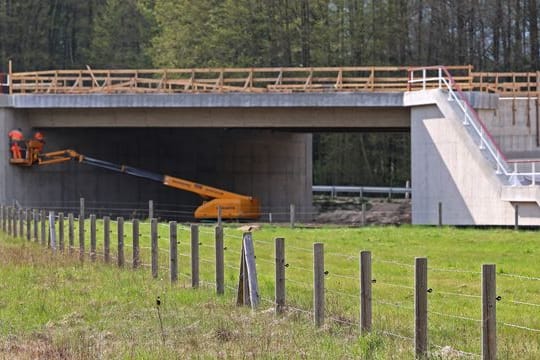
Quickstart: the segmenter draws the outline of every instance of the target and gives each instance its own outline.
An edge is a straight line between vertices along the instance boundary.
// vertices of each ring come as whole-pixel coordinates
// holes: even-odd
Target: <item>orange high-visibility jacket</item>
[[[22,132],[16,129],[13,129],[15,130],[11,130],[8,134],[8,137],[12,140],[16,141],[20,141],[24,140],[24,136]]]

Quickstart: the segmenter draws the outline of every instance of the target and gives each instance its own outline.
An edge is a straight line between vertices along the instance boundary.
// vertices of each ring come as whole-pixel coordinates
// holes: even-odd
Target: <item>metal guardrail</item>
[[[361,197],[364,193],[379,194],[410,194],[412,189],[407,187],[385,187],[363,186],[334,186],[318,185],[314,185],[312,188],[313,193],[330,193],[332,197],[340,193],[349,193],[353,194],[358,193]]]
[[[435,66],[410,69],[409,79],[409,83],[414,84],[421,84],[421,90],[434,87],[427,84],[436,82],[438,89],[444,89],[448,91],[448,101],[455,102],[463,115],[462,126],[471,128],[478,138],[478,145],[481,150],[485,150],[491,159],[496,165],[496,174],[505,176],[508,185],[536,185],[536,177],[540,174],[536,169],[536,163],[540,161],[537,159],[513,161],[508,160],[495,141],[484,123],[469,102],[463,93],[460,86],[444,66]],[[419,72],[422,74],[419,78],[414,75]],[[523,170],[526,165],[529,169]]]

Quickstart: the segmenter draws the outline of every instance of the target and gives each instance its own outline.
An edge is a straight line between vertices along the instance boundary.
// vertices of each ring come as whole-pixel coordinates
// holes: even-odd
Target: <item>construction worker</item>
[[[45,142],[43,133],[42,133],[38,131],[34,133],[33,138],[31,142],[29,142],[29,147],[32,147],[35,151],[30,152],[35,155],[33,156],[38,156],[38,154],[42,152]],[[32,160],[38,160],[36,159],[38,158],[34,159]]]
[[[15,159],[22,159],[24,155],[25,144],[24,141],[24,136],[22,131],[23,130],[19,128],[11,130],[8,134],[8,136],[10,140],[10,150],[12,153],[12,157]]]

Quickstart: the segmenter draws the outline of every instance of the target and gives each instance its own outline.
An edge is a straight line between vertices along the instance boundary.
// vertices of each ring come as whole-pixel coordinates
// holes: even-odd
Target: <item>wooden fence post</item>
[[[199,277],[199,227],[195,224],[191,224],[190,231],[191,229],[191,257],[192,279],[192,288],[198,288],[200,280]]]
[[[416,258],[415,261],[415,353],[417,358],[426,358],[428,354],[428,340],[427,311],[428,313],[427,298],[428,291],[427,284],[427,258]]]
[[[283,313],[285,306],[286,299],[285,286],[285,238],[275,238],[275,304],[275,314],[279,315]]]
[[[16,236],[17,235],[16,226],[16,209],[17,208],[13,207],[11,209],[12,216],[11,217],[11,234],[12,236]]]
[[[65,245],[64,244],[64,215],[61,211],[58,215],[58,240],[59,250],[62,252],[64,252]]]
[[[53,211],[49,211],[49,227],[50,247],[53,253],[55,253],[57,249],[56,240],[56,239],[55,216]]]
[[[132,232],[133,256],[133,260],[132,265],[133,269],[137,269],[140,265],[140,258],[139,237],[139,220],[133,218],[132,223],[132,228],[133,234]]]
[[[24,237],[24,222],[23,213],[24,213],[22,209],[19,209],[18,211],[19,229],[19,235],[21,238]]]
[[[96,230],[97,232],[96,225],[96,215],[91,213],[90,218],[90,258],[92,262],[95,262],[97,257],[96,250]]]
[[[4,229],[4,231],[8,234],[10,234],[11,230],[10,216],[11,208],[8,206],[6,206],[5,209]]]
[[[154,204],[153,200],[149,200],[148,205],[148,217],[150,220],[154,219]]]
[[[170,254],[170,279],[171,283],[176,283],[178,279],[178,254],[177,247],[178,243],[177,242],[177,222],[171,221],[169,224]]]
[[[217,226],[220,227],[222,226],[222,209],[221,205],[218,205],[217,212]]]
[[[110,260],[110,232],[111,234],[110,227],[110,217],[108,216],[104,216],[103,219],[103,229],[104,251],[104,262],[109,264]]]
[[[74,232],[74,217],[73,213],[68,213],[68,252],[70,255],[73,254],[74,248],[74,237],[75,239]]]
[[[11,223],[12,217],[12,209],[13,208],[9,207],[7,209],[7,231],[8,235],[12,235],[12,227]]]
[[[30,209],[26,209],[25,215],[26,223],[26,237],[27,241],[31,241],[31,232],[32,234],[31,226],[32,222],[31,213]]]
[[[37,209],[33,209],[33,236],[34,242],[38,242],[39,240],[38,236],[39,222],[39,215]]]
[[[84,260],[85,244],[85,202],[84,198],[80,198],[79,224],[79,257],[82,262]]]
[[[360,313],[361,323],[361,333],[366,334],[370,332],[372,327],[372,280],[371,257],[371,251],[360,251],[360,299],[361,309]]]
[[[15,208],[13,208],[13,231],[12,233],[14,237],[18,237],[18,210]]]
[[[117,234],[118,248],[117,261],[118,267],[123,267],[125,262],[124,255],[124,221],[123,217],[118,217],[117,220]]]
[[[46,210],[42,210],[40,214],[41,226],[41,245],[43,246],[47,246],[48,244],[46,227],[47,221],[47,217],[45,211]]]
[[[313,243],[313,267],[314,297],[314,322],[316,327],[321,327],[324,323],[325,299],[324,258],[324,244],[320,243]]]
[[[151,229],[150,233],[151,239],[151,264],[152,276],[154,279],[158,277],[158,261],[159,257],[158,246],[158,226],[157,219],[153,218],[151,220]]]
[[[223,228],[220,226],[215,226],[215,250],[216,266],[215,270],[216,284],[216,291],[218,295],[224,294],[224,247]]]
[[[293,228],[294,228],[295,224],[295,206],[294,204],[290,204],[290,227]]]
[[[496,329],[496,266],[493,264],[484,264],[482,267],[482,358],[485,360],[492,360],[496,359],[497,352]]]
[[[8,232],[8,228],[9,208],[5,206],[3,206],[3,214],[2,225],[2,230],[5,234],[6,233]]]

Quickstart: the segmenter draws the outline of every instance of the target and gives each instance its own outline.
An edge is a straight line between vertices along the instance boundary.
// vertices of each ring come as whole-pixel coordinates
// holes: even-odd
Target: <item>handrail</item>
[[[120,93],[189,93],[212,92],[334,92],[355,92],[366,91],[403,92],[408,90],[407,67],[345,66],[347,67],[272,67],[250,68],[215,68],[114,70],[93,69],[69,70],[53,70],[22,72],[12,72],[10,79],[10,92],[18,94],[32,93],[67,94]],[[459,82],[470,83],[471,66],[452,66],[451,69],[463,72],[463,76],[458,77]]]
[[[518,176],[531,176],[531,186],[536,184],[536,176],[540,174],[536,170],[535,161],[509,161],[495,141],[486,126],[465,96],[459,85],[445,66],[430,66],[428,67],[422,67],[410,68],[409,81],[411,84],[418,83],[422,83],[422,89],[427,89],[427,83],[436,81],[438,84],[437,88],[442,89],[444,86],[448,92],[449,100],[455,101],[465,116],[463,123],[464,126],[471,125],[477,135],[481,140],[479,145],[481,149],[485,148],[497,165],[496,173],[509,177],[509,183],[515,185]],[[517,163],[531,163],[531,171],[527,172],[518,171]],[[428,71],[437,70],[437,76],[428,77]],[[419,71],[423,72],[421,78],[415,78],[414,74]],[[508,163],[515,163],[512,170]]]
[[[408,68],[404,66],[365,66],[319,67],[202,68],[164,69],[92,69],[88,66],[84,69],[74,70],[48,70],[17,72],[12,71],[12,61],[9,65],[9,94],[42,93],[55,94],[138,93],[259,92],[306,92],[341,91],[356,92],[369,91],[402,92],[411,90]],[[540,97],[540,71],[530,72],[474,72],[472,65],[445,66],[445,69],[453,72],[454,81],[466,90],[496,93],[514,98],[521,97]],[[436,66],[411,68],[428,70],[439,68]],[[459,77],[455,71],[460,71]]]
[[[329,193],[333,195],[340,193],[355,193],[362,194],[366,193],[385,194],[404,194],[411,193],[412,189],[409,187],[395,187],[361,186],[353,186],[331,185],[312,185],[312,192],[325,193]]]

